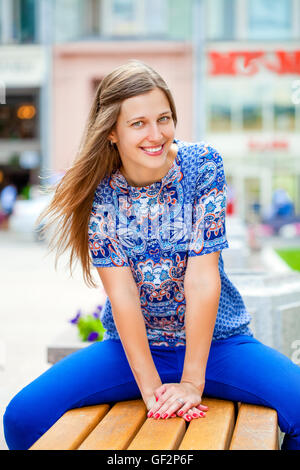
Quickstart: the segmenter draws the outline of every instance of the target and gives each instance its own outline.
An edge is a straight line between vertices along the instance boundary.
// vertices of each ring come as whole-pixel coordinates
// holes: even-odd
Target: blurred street
[[[76,270],[72,279],[65,267],[66,261],[61,259],[56,272],[54,265],[54,254],[47,254],[46,245],[28,240],[21,235],[7,231],[0,231],[0,281],[1,289],[0,322],[1,326],[0,339],[0,412],[1,418],[5,410],[6,405],[15,393],[49,367],[46,360],[46,346],[58,335],[68,327],[68,320],[74,317],[78,309],[82,308],[83,313],[92,311],[102,298],[102,290],[98,289],[88,289],[82,280],[80,271]],[[7,449],[3,436],[2,418],[1,420],[0,443],[0,449]]]

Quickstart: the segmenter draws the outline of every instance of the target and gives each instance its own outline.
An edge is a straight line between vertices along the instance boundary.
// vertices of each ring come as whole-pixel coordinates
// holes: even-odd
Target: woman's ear
[[[115,131],[113,131],[109,134],[108,139],[111,143],[116,143],[117,141],[116,134],[115,136]]]

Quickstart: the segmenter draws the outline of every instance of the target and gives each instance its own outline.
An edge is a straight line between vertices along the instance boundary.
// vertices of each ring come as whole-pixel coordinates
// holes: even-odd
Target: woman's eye
[[[163,120],[164,119],[168,120],[171,118],[168,116],[164,116],[160,119]]]
[[[142,121],[138,121],[132,124],[134,127],[142,127],[137,124],[142,124]]]

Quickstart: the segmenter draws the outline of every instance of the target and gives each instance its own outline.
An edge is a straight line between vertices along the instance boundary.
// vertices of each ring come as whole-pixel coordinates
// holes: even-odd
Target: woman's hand
[[[157,388],[154,392],[157,401],[149,408],[148,417],[161,418],[165,419],[171,417],[173,417],[177,415],[189,421],[193,418],[204,417],[208,407],[201,405],[201,401],[204,383],[200,390],[194,385],[188,382],[182,382],[180,383],[172,383],[164,384]],[[183,401],[184,404],[180,403],[179,398]]]
[[[143,397],[143,399],[148,411],[149,411],[154,407],[157,402],[156,398],[154,394],[150,395],[152,396],[147,397]]]

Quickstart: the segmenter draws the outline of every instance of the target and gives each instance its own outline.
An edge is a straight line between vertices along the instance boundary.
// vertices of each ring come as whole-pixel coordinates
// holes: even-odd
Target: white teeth
[[[156,152],[161,150],[162,148],[162,146],[154,148],[144,148],[145,151],[150,152]]]

